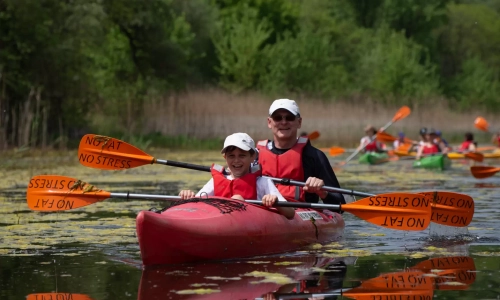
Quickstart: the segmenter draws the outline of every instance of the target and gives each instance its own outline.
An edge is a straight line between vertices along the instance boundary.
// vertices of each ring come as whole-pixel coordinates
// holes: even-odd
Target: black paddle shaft
[[[193,164],[181,162],[166,160],[156,159],[155,162],[159,164],[183,168],[196,170],[201,171],[210,172],[211,168],[207,166],[204,166]],[[373,194],[365,193],[352,190],[338,188],[326,186],[323,186],[322,189],[329,192],[333,192],[350,195],[364,197],[370,197],[375,195]],[[285,185],[299,186],[304,187],[306,183],[289,179],[284,179],[264,176],[265,178],[269,178],[275,183]]]

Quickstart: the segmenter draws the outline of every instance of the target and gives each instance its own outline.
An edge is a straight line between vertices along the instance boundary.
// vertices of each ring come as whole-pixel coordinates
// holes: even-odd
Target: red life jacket
[[[474,143],[472,142],[474,141],[464,141],[461,145],[459,149],[459,151],[467,151],[469,150],[469,146]]]
[[[382,146],[375,138],[369,142],[366,146],[364,150],[366,152],[379,152],[382,150]]]
[[[498,135],[497,138],[497,146],[500,147],[500,135]]]
[[[239,194],[245,199],[257,199],[257,178],[261,175],[260,168],[253,171],[253,172],[245,174],[245,175],[239,178],[234,178],[233,180],[227,179],[223,173],[224,169],[222,166],[213,164],[211,168],[211,171],[214,182],[214,195],[218,197],[223,197],[230,198],[234,195]]]
[[[425,154],[432,154],[440,152],[438,146],[434,144],[428,145],[429,144],[425,144],[421,146],[423,147],[423,149],[422,153]]]
[[[304,181],[304,171],[302,165],[302,156],[303,148],[306,146],[308,139],[304,137],[299,137],[295,145],[286,152],[280,155],[277,155],[267,148],[268,140],[262,140],[257,143],[257,147],[259,151],[259,163],[261,166],[263,175],[278,178],[283,178],[300,181]],[[305,193],[301,187],[276,184],[277,187],[283,197],[289,201],[298,201],[305,202]]]

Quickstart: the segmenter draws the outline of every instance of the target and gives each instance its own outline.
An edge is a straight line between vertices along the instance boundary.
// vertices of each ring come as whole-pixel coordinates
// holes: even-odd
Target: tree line
[[[453,110],[481,109],[495,111],[500,110],[500,0],[187,0],[0,0],[0,150],[8,147],[66,145],[68,138],[78,134],[78,129],[90,126],[95,119],[94,113],[124,116],[125,122],[141,115],[142,102],[191,88],[218,87],[235,94],[256,91],[271,95],[304,95],[334,101],[364,97],[385,105],[429,105],[443,98]]]

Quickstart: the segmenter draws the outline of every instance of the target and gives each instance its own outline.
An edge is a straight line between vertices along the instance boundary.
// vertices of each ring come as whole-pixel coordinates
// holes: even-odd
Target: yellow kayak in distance
[[[455,152],[451,152],[447,154],[448,158],[453,159],[464,159],[466,158],[464,153]],[[484,156],[484,158],[500,158],[500,150],[496,150],[496,151],[488,153],[482,153]],[[394,151],[394,154],[400,156],[416,156],[417,152]]]

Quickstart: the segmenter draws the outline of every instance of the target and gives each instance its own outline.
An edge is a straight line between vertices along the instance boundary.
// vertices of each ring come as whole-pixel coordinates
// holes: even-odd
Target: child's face
[[[225,157],[227,165],[231,172],[234,178],[238,178],[248,173],[250,169],[250,166],[254,159],[255,154],[251,155],[249,151],[245,151],[238,148],[233,149],[235,150],[225,152]]]

